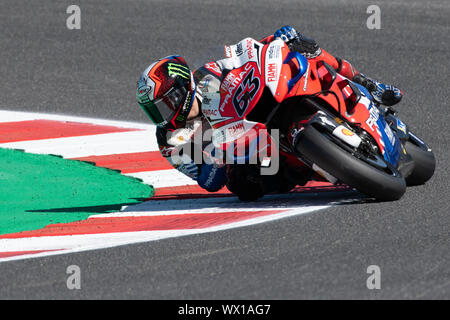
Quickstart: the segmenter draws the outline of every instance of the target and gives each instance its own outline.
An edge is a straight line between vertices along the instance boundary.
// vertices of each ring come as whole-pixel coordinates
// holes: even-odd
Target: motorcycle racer
[[[232,166],[232,170],[228,169],[225,165],[216,161],[214,154],[206,152],[206,147],[211,141],[203,141],[199,144],[194,141],[193,136],[200,131],[204,131],[211,128],[202,113],[202,103],[205,93],[211,88],[213,83],[220,82],[234,66],[228,56],[221,60],[210,62],[192,72],[184,59],[179,56],[168,56],[153,63],[142,74],[137,83],[137,100],[140,106],[157,126],[156,134],[161,154],[179,171],[197,181],[198,185],[207,191],[214,192],[219,190],[226,184],[229,189],[243,200],[252,200],[271,192],[288,191],[296,185],[286,178],[292,175],[292,171],[282,166],[276,175],[260,177],[254,166]],[[360,73],[346,60],[332,55],[318,46],[315,41],[297,33],[295,29],[286,25],[259,42],[264,44],[269,43],[276,39],[281,39],[287,44],[290,50],[299,52],[308,59],[315,59],[324,61],[343,76],[365,87],[377,102],[390,106],[399,102],[402,97],[402,92],[396,87],[383,84]],[[193,156],[196,151],[201,153],[211,161],[195,162]],[[303,181],[308,182],[310,176],[305,175]],[[179,157],[173,157],[173,153],[178,153]]]

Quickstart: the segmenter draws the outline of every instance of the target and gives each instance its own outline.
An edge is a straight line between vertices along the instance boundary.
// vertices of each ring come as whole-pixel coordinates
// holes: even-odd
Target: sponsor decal
[[[371,107],[369,111],[369,117],[366,121],[366,124],[370,127],[372,131],[375,131],[376,122],[378,121],[379,117],[379,112],[377,108],[375,107]]]
[[[213,117],[211,116],[217,117],[218,115],[218,110],[214,109],[203,109],[202,112],[206,117]]]
[[[345,128],[342,128],[341,132],[345,135],[348,136],[353,136],[354,134],[353,132]]]
[[[253,44],[253,40],[252,39],[248,39],[246,44],[247,48],[248,60],[249,58],[249,60],[253,58],[254,56],[252,44]]]
[[[233,73],[230,72],[221,83],[220,90],[223,92],[228,92],[232,91],[239,82],[240,81],[240,77],[238,77]]]
[[[377,134],[377,137],[375,138],[379,144],[381,151],[382,154],[386,153],[385,152],[385,146],[382,134],[379,127],[377,122],[378,122],[380,115],[378,108],[370,104],[369,107],[369,117],[366,121],[366,125],[370,127],[371,130]]]
[[[389,140],[392,145],[395,145],[395,137],[390,127],[388,126],[390,125],[386,125],[384,129],[385,132]]]
[[[280,46],[278,45],[273,45],[275,46],[270,46],[268,50],[268,55],[269,59],[278,59],[280,55]]]
[[[241,42],[236,45],[236,49],[235,51],[237,56],[241,56],[243,53],[243,47]]]
[[[271,82],[276,81],[278,72],[278,67],[276,63],[270,63],[268,66],[268,80],[266,81]]]
[[[139,102],[145,104],[150,102],[150,100],[149,95],[152,89],[151,86],[147,85],[147,82],[145,78],[141,76],[137,83],[137,87],[138,93],[137,95]]]
[[[341,125],[340,125],[333,130],[333,135],[334,135],[349,145],[355,147],[353,148],[358,148],[361,142],[361,138],[352,131]]]
[[[181,121],[185,121],[187,116],[188,116],[188,108],[190,108],[191,104],[192,94],[190,93],[189,92],[182,107],[182,111],[180,112],[176,118],[176,121],[183,122]]]
[[[169,63],[168,66],[168,72],[169,76],[174,76],[172,75],[179,76],[186,79],[190,79],[190,69],[187,67],[183,65],[175,63]]]
[[[225,56],[226,58],[230,58],[232,57],[232,53],[231,46],[224,46],[224,50]]]
[[[210,187],[213,183],[216,176],[217,172],[219,168],[217,167],[213,167],[210,172],[209,171],[208,177],[205,183],[205,186]]]
[[[205,105],[210,105],[211,103],[211,99],[205,96],[202,98],[202,104]]]
[[[401,120],[397,119],[397,128],[402,131],[406,134],[407,133],[406,128],[406,126]]]
[[[227,129],[229,134],[232,136],[235,136],[241,132],[245,131],[244,130],[244,126],[243,122],[238,122],[240,123],[237,123]]]

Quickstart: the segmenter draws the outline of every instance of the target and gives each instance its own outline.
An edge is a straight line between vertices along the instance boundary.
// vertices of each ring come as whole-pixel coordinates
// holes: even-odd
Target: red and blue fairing
[[[379,137],[378,143],[383,156],[386,161],[395,167],[398,165],[399,158],[402,151],[402,146],[401,142],[396,134],[392,131],[390,127],[386,122],[383,116],[375,105],[374,101],[371,95],[366,88],[356,83],[353,83],[356,88],[352,88],[360,91],[360,94],[365,96],[370,102],[367,107],[370,115],[370,119],[374,119],[366,121],[373,121],[376,123],[371,127],[375,128],[376,133]]]

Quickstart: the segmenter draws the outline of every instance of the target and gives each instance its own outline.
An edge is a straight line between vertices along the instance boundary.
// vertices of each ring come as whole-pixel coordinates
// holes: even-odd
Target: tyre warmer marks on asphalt
[[[282,195],[270,195],[255,203],[241,203],[225,188],[216,193],[209,193],[197,186],[195,182],[174,169],[160,156],[155,137],[155,127],[151,125],[56,115],[27,113],[8,111],[0,111],[0,128],[1,138],[0,148],[21,149],[27,152],[39,154],[56,154],[68,159],[92,162],[99,166],[121,171],[125,175],[140,178],[143,183],[155,186],[155,195],[148,201],[135,205],[123,207],[120,212],[92,214],[85,220],[53,224],[38,229],[0,235],[0,261],[4,261],[97,249],[132,243],[142,242],[240,227],[319,210],[328,207],[331,201],[326,199],[302,198],[294,193],[324,190],[336,191],[336,187],[325,184],[313,184],[297,188],[295,192]]]

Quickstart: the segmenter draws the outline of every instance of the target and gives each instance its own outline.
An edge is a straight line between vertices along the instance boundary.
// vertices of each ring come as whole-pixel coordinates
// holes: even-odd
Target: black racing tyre
[[[366,162],[359,159],[333,142],[312,126],[308,126],[302,133],[296,146],[297,151],[308,160],[315,164],[335,177],[344,183],[373,198],[384,201],[391,201],[400,199],[406,190],[406,184],[404,179],[396,169],[382,170],[371,165]]]
[[[259,168],[255,165],[243,165],[229,165],[227,168],[227,181],[226,185],[229,191],[238,196],[241,201],[255,201],[260,198],[264,196],[264,184],[261,174],[260,176]]]
[[[426,150],[418,146],[411,141],[407,141],[405,145],[406,152],[411,156],[414,162],[414,168],[412,172],[405,179],[408,186],[412,186],[421,185],[428,181],[433,175],[435,170],[436,162],[434,154],[431,150]]]

